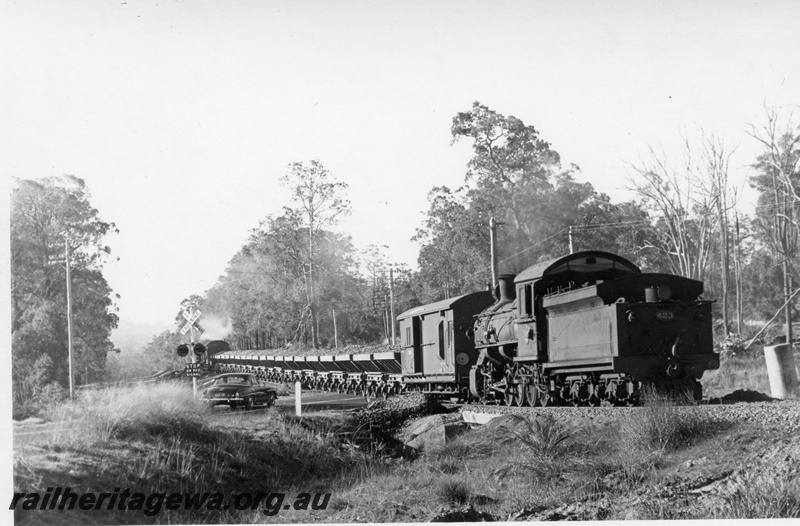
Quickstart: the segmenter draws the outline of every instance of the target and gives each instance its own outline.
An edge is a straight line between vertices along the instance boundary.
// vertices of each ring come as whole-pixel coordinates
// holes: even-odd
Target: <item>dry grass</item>
[[[792,519],[800,518],[800,480],[796,477],[787,481],[750,475],[746,475],[738,481],[733,490],[724,490],[713,505],[695,500],[683,499],[679,501],[663,499],[654,499],[638,504],[633,512],[637,520],[705,520],[710,519],[723,520],[746,519]]]
[[[691,397],[684,394],[669,394],[650,388],[644,391],[642,397],[642,406],[623,420],[620,430],[623,451],[648,453],[663,452],[689,446],[699,439],[705,437],[713,426],[708,417],[693,404]]]
[[[523,509],[557,505],[587,498],[596,491],[597,479],[619,466],[609,466],[601,459],[614,453],[613,438],[600,440],[596,429],[573,427],[554,417],[544,415],[533,420],[506,416],[491,424],[460,435],[438,450],[428,452],[416,461],[400,463],[378,476],[353,485],[341,495],[343,504],[327,519],[332,522],[366,521],[371,522],[424,522],[438,516],[447,516],[447,510],[459,510],[467,506],[497,517],[507,517]]]
[[[468,484],[461,480],[453,478],[446,478],[439,481],[437,489],[440,498],[445,504],[456,505],[463,505],[469,502],[472,493]]]
[[[62,422],[78,424],[71,429],[66,425],[57,441],[44,442],[18,452],[16,460],[17,489],[72,484],[80,477],[82,490],[126,486],[145,492],[239,492],[243,491],[332,492],[328,511],[311,513],[287,511],[268,518],[261,511],[184,513],[163,511],[151,520],[168,523],[423,522],[442,515],[444,511],[470,507],[502,519],[525,509],[544,509],[577,502],[588,503],[630,495],[632,491],[664,483],[666,473],[695,455],[715,430],[695,406],[658,392],[645,392],[643,407],[631,409],[631,416],[608,424],[577,427],[546,413],[530,419],[508,415],[476,430],[459,435],[440,450],[430,451],[414,461],[386,458],[380,444],[340,441],[338,424],[325,424],[283,416],[276,411],[241,413],[230,419],[214,418],[207,409],[194,403],[186,387],[166,385],[147,389],[88,393],[78,402],[62,407],[58,414]],[[640,518],[720,518],[796,516],[798,480],[790,484],[771,486],[756,483],[724,496],[728,511],[674,506],[656,499],[635,509]],[[124,517],[106,516],[102,522],[142,522],[142,515]],[[602,506],[597,506],[583,518],[602,519]],[[234,421],[241,432],[229,428]],[[98,520],[87,515],[78,519]],[[69,468],[78,474],[67,476]]]
[[[501,447],[520,448],[519,454],[509,461],[503,462],[495,468],[495,477],[506,477],[513,473],[528,473],[540,478],[558,480],[566,475],[579,469],[583,470],[586,466],[585,457],[573,454],[577,440],[578,428],[549,414],[528,418],[513,414],[506,417],[506,422],[494,430],[495,440]]]
[[[331,492],[330,488],[374,476],[375,469],[363,466],[363,456],[357,451],[349,451],[303,427],[293,418],[283,416],[275,410],[236,415],[236,428],[231,427],[232,420],[214,419],[210,411],[193,400],[191,390],[181,385],[161,384],[83,393],[79,400],[61,407],[52,414],[64,424],[55,437],[48,434],[15,450],[15,492],[38,491],[45,487],[69,486],[76,492],[101,492],[120,487],[143,493],[233,493],[289,490],[296,487],[298,491]],[[207,523],[250,522],[251,511],[222,510],[172,511],[162,509],[154,515],[145,515],[141,512],[107,511],[60,513],[58,522],[138,523],[142,522],[177,523]],[[46,514],[38,513],[37,520],[47,520]],[[247,432],[240,432],[237,428],[247,428]]]
[[[721,519],[787,518],[800,518],[800,477],[796,476],[788,480],[750,476],[744,478],[735,490],[723,494],[724,504],[711,512],[708,518]]]
[[[87,445],[112,439],[138,439],[157,436],[190,438],[194,440],[212,440],[216,438],[208,429],[208,410],[193,398],[191,390],[181,383],[164,382],[153,384],[142,384],[129,387],[114,387],[80,392],[76,402],[68,402],[50,410],[49,415],[52,420],[71,424],[81,429],[81,433],[72,436]]]
[[[720,397],[739,389],[753,390],[768,394],[770,391],[768,374],[762,348],[760,347],[738,356],[722,357],[719,370],[709,371],[704,374],[702,381],[705,394],[711,397]]]

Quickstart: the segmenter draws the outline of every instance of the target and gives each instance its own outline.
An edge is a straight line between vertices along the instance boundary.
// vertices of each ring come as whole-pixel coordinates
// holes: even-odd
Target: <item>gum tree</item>
[[[751,179],[751,184],[759,193],[754,225],[760,238],[766,245],[775,259],[781,264],[783,297],[787,299],[792,292],[792,282],[794,262],[797,254],[800,231],[800,134],[792,126],[790,118],[784,126],[776,111],[767,109],[766,114],[766,122],[762,127],[751,126],[750,134],[761,146],[762,150],[754,165],[756,173]],[[786,305],[785,315],[787,339],[791,339],[791,305]]]
[[[64,262],[65,245],[70,246],[73,304],[75,372],[79,384],[98,380],[104,372],[106,353],[115,350],[108,336],[118,320],[111,290],[102,274],[102,266],[111,251],[103,242],[105,236],[116,231],[114,224],[102,220],[91,204],[89,191],[82,179],[68,175],[38,180],[17,180],[12,192],[11,205],[11,283],[13,376],[15,402],[36,396],[36,391],[46,385],[66,385],[68,378],[67,354],[66,285]],[[36,386],[30,383],[30,377],[39,379]]]
[[[315,349],[319,346],[317,301],[315,275],[318,259],[315,252],[316,242],[322,231],[336,224],[339,218],[350,213],[350,204],[345,195],[348,185],[335,179],[330,173],[318,160],[313,160],[308,163],[296,162],[289,165],[287,173],[282,179],[282,183],[290,189],[294,207],[287,207],[284,214],[296,217],[299,226],[305,230],[308,252],[303,267],[306,280],[308,307],[311,318],[312,342]]]

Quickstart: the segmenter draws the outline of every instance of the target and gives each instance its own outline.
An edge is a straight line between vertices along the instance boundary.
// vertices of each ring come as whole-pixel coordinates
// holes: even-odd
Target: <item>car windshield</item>
[[[227,377],[219,378],[215,383],[215,385],[238,384],[247,385],[251,384],[249,377],[241,376],[235,376],[231,377]]]

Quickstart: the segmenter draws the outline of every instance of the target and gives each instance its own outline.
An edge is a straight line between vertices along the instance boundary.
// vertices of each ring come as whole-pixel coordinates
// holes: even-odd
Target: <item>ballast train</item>
[[[662,273],[643,273],[636,265],[621,256],[601,251],[583,251],[531,266],[517,275],[500,275],[494,296],[485,290],[413,308],[398,316],[402,351],[360,355],[283,357],[267,355],[268,351],[224,351],[210,358],[219,371],[251,371],[267,381],[301,381],[305,387],[383,395],[413,390],[435,393],[468,401],[500,401],[510,405],[545,405],[558,402],[584,405],[637,403],[643,384],[688,391],[698,400],[703,395],[699,380],[706,370],[719,368],[719,356],[713,352],[711,301],[701,299],[703,282]]]

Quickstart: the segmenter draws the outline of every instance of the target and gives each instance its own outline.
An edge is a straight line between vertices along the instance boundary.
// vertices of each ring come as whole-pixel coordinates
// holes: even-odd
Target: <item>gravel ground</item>
[[[755,402],[741,402],[729,404],[702,404],[698,406],[686,406],[686,410],[697,410],[708,414],[712,420],[724,422],[756,424],[763,427],[782,430],[795,433],[800,432],[800,400],[787,400],[783,401]],[[511,413],[534,416],[540,414],[557,414],[578,424],[586,424],[601,425],[606,422],[617,419],[626,414],[632,414],[645,408],[639,407],[551,407],[541,408],[471,405],[461,406],[460,411],[472,411],[482,413],[497,413],[506,414]]]

